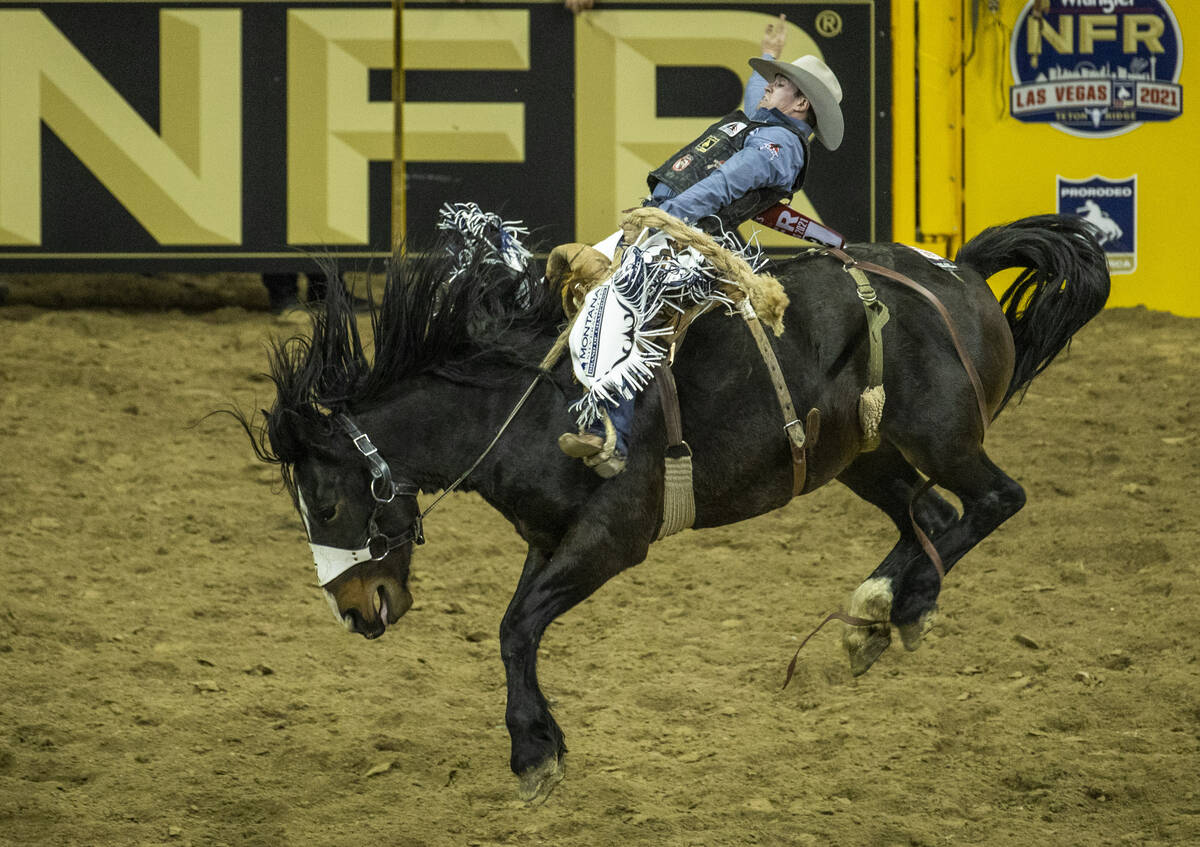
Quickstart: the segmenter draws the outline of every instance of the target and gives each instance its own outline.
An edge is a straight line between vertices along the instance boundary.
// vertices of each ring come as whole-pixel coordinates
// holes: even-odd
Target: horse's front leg
[[[554,616],[545,617],[545,609],[538,609],[530,589],[550,566],[550,556],[544,551],[530,546],[520,581],[501,624],[500,634],[501,652],[507,679],[507,699],[506,722],[512,744],[510,767],[521,780],[520,797],[528,801],[544,799],[565,774],[564,758],[566,747],[561,730],[552,716],[538,684],[536,662],[541,635]]]
[[[537,680],[537,649],[546,627],[557,617],[586,598],[611,577],[643,559],[649,542],[641,543],[639,552],[628,537],[620,538],[607,532],[576,527],[553,553],[531,547],[518,585],[500,626],[501,655],[506,669],[508,698],[506,720],[512,743],[510,766],[520,780],[519,796],[529,802],[542,802],[564,777],[566,744],[561,730],[552,716]],[[586,543],[579,543],[585,535]]]

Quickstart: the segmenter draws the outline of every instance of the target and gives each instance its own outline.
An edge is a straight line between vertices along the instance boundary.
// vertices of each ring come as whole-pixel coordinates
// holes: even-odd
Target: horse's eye
[[[318,508],[317,518],[320,523],[325,524],[329,524],[336,518],[338,511],[338,506],[336,504],[326,507]]]

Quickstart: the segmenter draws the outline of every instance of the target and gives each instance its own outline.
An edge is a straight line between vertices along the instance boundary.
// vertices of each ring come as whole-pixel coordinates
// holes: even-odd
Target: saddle
[[[735,304],[749,327],[771,376],[784,418],[784,428],[793,458],[793,497],[802,492],[806,477],[807,446],[815,443],[821,413],[814,407],[802,422],[795,412],[789,390],[772,347],[759,318],[755,303],[768,312],[768,322],[777,333],[782,332],[782,315],[788,300],[777,280],[755,274],[740,256],[735,256],[710,237],[687,226],[656,209],[642,209],[626,218],[622,228],[635,233],[649,225],[664,231],[676,245],[695,249],[734,283],[722,285],[727,302]],[[661,341],[672,353],[655,368],[654,380],[660,394],[668,438],[665,460],[665,483],[664,512],[659,539],[692,525],[694,517],[690,448],[683,439],[678,397],[670,365],[676,348],[693,319],[708,307],[707,303],[680,314],[673,314],[663,328],[668,333]],[[621,257],[610,262],[604,254],[587,244],[569,243],[552,249],[546,265],[546,281],[560,291],[564,312],[571,318],[579,310],[587,293],[610,277]]]

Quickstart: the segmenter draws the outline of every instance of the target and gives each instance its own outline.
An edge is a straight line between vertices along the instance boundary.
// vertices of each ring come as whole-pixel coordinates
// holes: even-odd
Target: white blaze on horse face
[[[308,507],[298,484],[296,487],[297,498],[299,509],[306,530],[306,534],[311,540],[311,528]]]
[[[342,615],[337,602],[333,594],[327,590],[322,591],[336,620],[348,630],[350,629],[350,620]],[[297,488],[297,497],[301,516],[305,526],[307,536],[311,539],[311,531],[308,508],[298,485]],[[320,566],[318,562],[318,582],[322,585],[320,574]],[[316,561],[316,552],[314,548],[314,561]]]

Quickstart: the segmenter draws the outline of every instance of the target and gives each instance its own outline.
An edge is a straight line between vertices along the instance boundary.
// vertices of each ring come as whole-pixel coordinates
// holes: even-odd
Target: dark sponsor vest
[[[736,110],[712,125],[695,140],[679,150],[648,175],[647,182],[651,190],[660,182],[679,194],[706,177],[735,153],[742,149],[750,131],[767,126],[779,126],[792,132],[801,143],[804,153],[804,164],[790,188],[764,187],[755,189],[714,213],[726,229],[733,228],[799,190],[803,184],[810,158],[810,148],[807,138],[795,127],[751,120],[743,111]]]

